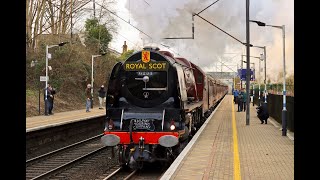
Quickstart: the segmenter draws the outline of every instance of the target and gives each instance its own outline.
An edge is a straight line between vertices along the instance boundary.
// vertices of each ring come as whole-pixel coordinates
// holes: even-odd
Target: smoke
[[[246,47],[236,40],[203,20],[197,16],[194,16],[194,39],[163,39],[166,38],[192,37],[192,13],[198,13],[209,5],[215,1],[213,0],[127,0],[125,5],[130,15],[129,19],[131,24],[137,27],[153,38],[150,38],[142,33],[138,34],[142,40],[144,45],[152,43],[159,45],[159,49],[168,49],[158,44],[163,44],[169,46],[169,50],[177,57],[184,57],[201,67],[206,71],[216,71],[217,64],[221,65],[221,61],[230,67],[228,68],[223,67],[223,71],[236,70],[236,66],[240,67],[241,54],[246,54]],[[293,12],[293,1],[289,0],[276,0],[270,1],[250,0],[250,20],[258,20],[270,25],[280,26],[285,25],[286,66],[287,76],[293,73],[294,65]],[[201,13],[199,15],[233,36],[242,42],[246,43],[246,2],[243,0],[220,0]],[[283,72],[283,55],[282,33],[281,29],[270,27],[261,27],[251,21],[250,26],[250,44],[257,46],[266,46],[267,61],[267,74],[271,81],[276,81],[280,72]],[[257,48],[250,48],[250,56],[260,56],[264,49]],[[251,57],[250,61],[255,63],[256,68],[258,68],[259,60]],[[261,65],[263,69],[264,61]]]

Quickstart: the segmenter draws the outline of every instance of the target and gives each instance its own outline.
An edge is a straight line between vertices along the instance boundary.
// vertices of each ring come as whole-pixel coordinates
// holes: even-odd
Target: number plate
[[[148,119],[133,119],[133,130],[147,130],[154,131],[154,125],[152,120]]]

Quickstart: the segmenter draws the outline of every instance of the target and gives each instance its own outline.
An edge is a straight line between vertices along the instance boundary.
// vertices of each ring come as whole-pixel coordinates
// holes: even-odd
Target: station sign
[[[238,69],[238,78],[239,76],[241,80],[244,81],[246,80],[246,69]],[[250,81],[254,81],[255,79],[255,70],[254,69],[250,69]]]
[[[40,81],[46,81],[46,76],[40,76]],[[49,78],[48,76],[48,80],[49,82]]]

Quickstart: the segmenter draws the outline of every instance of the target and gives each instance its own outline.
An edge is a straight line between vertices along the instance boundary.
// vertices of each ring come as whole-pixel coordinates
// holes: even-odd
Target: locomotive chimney
[[[127,52],[127,48],[126,41],[124,41],[123,50],[122,54],[125,54],[123,53]]]

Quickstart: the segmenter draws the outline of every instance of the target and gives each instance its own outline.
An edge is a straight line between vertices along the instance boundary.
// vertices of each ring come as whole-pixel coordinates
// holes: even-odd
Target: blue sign
[[[246,69],[238,69],[238,76],[241,80],[245,81],[246,79]],[[255,70],[254,69],[250,69],[250,81],[254,81],[255,79]]]

